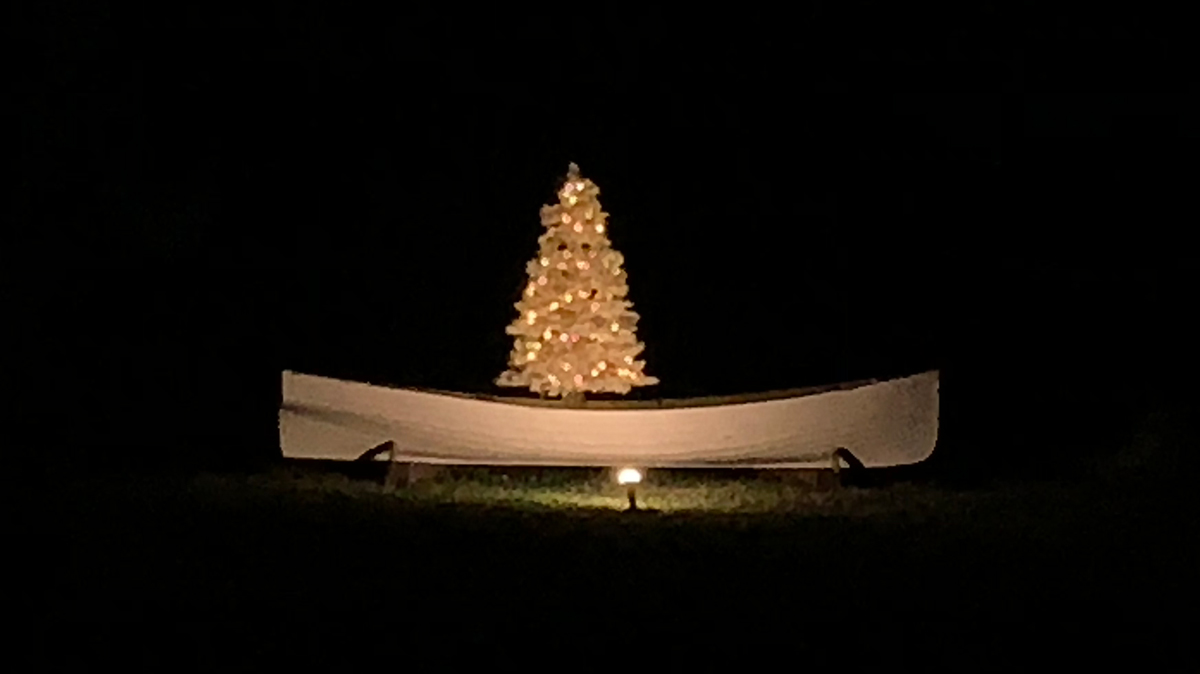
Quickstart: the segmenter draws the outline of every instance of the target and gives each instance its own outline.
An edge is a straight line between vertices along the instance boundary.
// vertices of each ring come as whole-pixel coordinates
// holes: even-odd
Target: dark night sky
[[[664,381],[656,395],[685,395],[796,386],[846,377],[883,376],[962,361],[1040,372],[1159,372],[1186,367],[1173,348],[1187,342],[1180,310],[1190,272],[1183,234],[1198,219],[1184,189],[1195,184],[1197,98],[1184,64],[1194,55],[1169,16],[1014,10],[1014,3],[976,3],[950,14],[919,14],[893,3],[808,3],[789,16],[563,10],[522,14],[350,9],[342,3],[241,3],[232,8],[56,2],[15,11],[26,94],[18,97],[20,182],[10,206],[15,233],[3,263],[32,313],[32,372],[99,382],[118,397],[173,382],[285,367],[396,384],[487,391],[505,364],[510,339],[504,333],[541,229],[537,215],[572,160],[600,186],[615,246],[625,254],[650,372]]]

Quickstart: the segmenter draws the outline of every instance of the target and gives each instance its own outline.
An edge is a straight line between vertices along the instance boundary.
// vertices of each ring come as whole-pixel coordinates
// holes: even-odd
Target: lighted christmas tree
[[[526,265],[529,279],[520,301],[515,304],[520,316],[505,330],[516,337],[508,368],[496,381],[497,385],[524,387],[545,396],[563,396],[569,401],[579,402],[586,392],[628,393],[632,387],[657,384],[659,379],[643,374],[644,362],[635,358],[645,348],[634,335],[639,315],[631,310],[623,255],[612,248],[606,233],[606,216],[597,199],[600,190],[594,183],[580,176],[578,167],[571,163],[566,181],[558,192],[559,204],[542,206],[541,219],[547,230],[539,239],[540,254]]]

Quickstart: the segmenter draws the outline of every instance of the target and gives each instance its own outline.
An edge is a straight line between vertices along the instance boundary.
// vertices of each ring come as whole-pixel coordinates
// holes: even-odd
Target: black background
[[[385,667],[474,655],[536,667],[575,637],[570,663],[649,670],[645,653],[677,661],[735,650],[740,672],[757,653],[804,667],[825,658],[845,669],[943,661],[974,672],[994,662],[1134,658],[1142,670],[1195,651],[1187,612],[1195,605],[1193,472],[1196,414],[1193,255],[1197,141],[1193,24],[1144,7],[980,2],[925,9],[906,3],[808,3],[769,10],[549,5],[541,8],[403,3],[390,8],[329,2],[125,3],[27,2],[9,11],[15,168],[0,247],[6,339],[7,457],[47,459],[48,487],[7,466],[3,474],[20,509],[7,560],[37,567],[11,575],[44,640],[18,640],[7,656],[166,663],[225,671],[256,656],[273,666],[326,653],[340,665],[378,647]],[[862,492],[888,503],[864,517],[838,516],[840,499],[779,513],[624,513],[563,508],[491,507],[378,496],[378,466],[341,466],[291,480],[296,464],[262,470],[280,455],[277,419],[282,368],[393,385],[490,392],[511,347],[506,333],[540,229],[538,215],[573,160],[600,186],[614,244],[625,256],[649,372],[663,380],[637,397],[735,393],[941,369],[938,449],[913,472],[933,479]],[[1115,453],[1147,457],[1104,481],[1082,468]],[[519,470],[491,476],[519,489]],[[707,489],[741,478],[703,476]]]
[[[395,385],[492,392],[511,345],[506,334],[541,227],[537,218],[573,160],[600,186],[614,244],[625,255],[648,371],[663,381],[635,397],[724,394],[943,369],[943,438],[970,438],[976,459],[1013,434],[1053,433],[1099,418],[1131,392],[1153,390],[1181,396],[1196,367],[1190,344],[1191,252],[1184,244],[1194,215],[1197,104],[1187,45],[1172,17],[978,3],[946,13],[877,3],[811,3],[780,13],[575,9],[354,9],[333,2],[245,3],[236,6],[57,2],[14,10],[19,70],[17,169],[3,262],[19,345],[9,348],[21,417],[34,438],[108,461],[162,459],[226,466],[278,454],[275,420],[281,368]]]

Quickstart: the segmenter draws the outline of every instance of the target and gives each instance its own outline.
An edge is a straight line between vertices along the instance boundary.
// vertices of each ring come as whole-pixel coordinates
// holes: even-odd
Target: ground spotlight
[[[628,467],[620,470],[617,475],[618,483],[627,487],[627,493],[629,504],[629,510],[636,511],[638,508],[636,500],[636,488],[642,479],[642,473],[637,469]]]

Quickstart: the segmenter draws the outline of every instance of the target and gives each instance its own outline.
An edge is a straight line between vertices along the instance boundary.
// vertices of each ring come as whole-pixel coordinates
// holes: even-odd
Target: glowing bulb
[[[571,367],[570,363],[565,362],[561,364],[561,366],[564,371],[570,371]]]
[[[606,369],[607,366],[605,361],[602,361],[597,364],[597,368],[602,371]]]
[[[528,296],[532,296],[535,294],[535,290],[536,286],[532,284],[529,284],[531,285],[527,288],[526,293]]]
[[[583,376],[579,374],[576,374],[574,378],[575,384],[580,386],[583,382]]]
[[[577,182],[573,184],[575,185],[574,186],[577,191],[581,191],[583,190],[585,186],[583,182]]]
[[[628,355],[624,357],[624,362],[628,364],[632,364],[633,362],[633,357]]]
[[[578,232],[582,232],[583,231],[583,227],[581,223],[576,223],[574,226],[574,231]]]
[[[539,277],[537,281],[538,285],[546,285],[548,281],[547,277],[543,275]]]
[[[549,266],[550,262],[548,258],[544,257],[540,258],[540,263],[542,267]]]
[[[551,339],[552,337],[552,332],[550,329],[546,329],[542,334],[543,338],[547,340]]]
[[[565,295],[565,301],[570,304],[573,300],[573,296],[570,292]]]
[[[577,268],[581,270],[589,269],[589,263],[581,260],[576,262]]]
[[[564,259],[570,259],[572,255],[571,251],[567,250],[563,250],[563,255]]]
[[[642,479],[641,473],[637,470],[633,468],[623,468],[618,474],[617,478],[619,484],[623,485],[640,483]]]
[[[569,340],[569,336],[565,333],[560,334],[560,340],[565,343]]]
[[[600,371],[596,368],[591,369],[591,376],[594,377],[598,376]]]
[[[557,310],[559,307],[559,303],[556,301],[554,301],[550,303],[549,308],[551,311]]]
[[[597,257],[597,252],[594,250],[589,252],[589,258],[593,259]]]
[[[598,224],[594,226],[597,233],[603,233],[605,228],[603,224]]]
[[[567,265],[565,262],[561,262],[556,265],[558,269],[562,270],[566,270],[567,269]]]
[[[617,332],[619,329],[619,324],[615,322],[613,322],[610,326],[612,332]]]
[[[614,275],[618,275],[620,274],[620,270],[618,268],[614,268],[612,271],[613,276]]]
[[[569,204],[574,205],[577,201],[578,200],[576,196],[572,195],[567,198],[569,199],[568,200]]]
[[[591,305],[591,311],[594,312],[598,311],[600,304],[597,302],[593,302]]]
[[[558,385],[559,381],[556,376],[552,375],[548,375],[548,380],[554,385]]]
[[[590,208],[585,213],[585,218],[589,220],[593,218],[593,212]]]
[[[531,351],[527,353],[527,360],[530,361],[536,360],[537,353],[535,351]]]
[[[565,213],[561,215],[561,221],[565,224],[570,224],[571,222],[571,218],[569,214]]]
[[[571,342],[574,343],[578,342],[579,338],[579,334],[572,334],[571,337]]]

